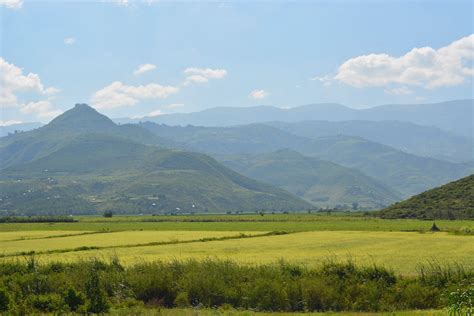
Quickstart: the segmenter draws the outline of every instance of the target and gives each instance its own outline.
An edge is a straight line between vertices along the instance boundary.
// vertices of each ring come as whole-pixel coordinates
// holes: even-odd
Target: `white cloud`
[[[146,115],[149,117],[153,117],[165,114],[159,109],[152,111]]]
[[[184,107],[184,104],[180,103],[176,103],[174,104],[170,104],[165,106],[165,108],[170,109],[174,109]]]
[[[143,99],[158,99],[156,98],[165,99],[170,95],[178,92],[178,88],[171,86],[163,86],[158,84],[152,83],[146,85],[134,86],[128,86],[119,81],[116,81],[93,94],[91,102],[99,109],[109,109],[127,106],[133,106]]]
[[[225,69],[221,69],[201,68],[192,67],[185,69],[184,73],[186,77],[184,84],[185,85],[192,83],[204,83],[209,81],[209,79],[222,79],[227,75],[227,71]]]
[[[17,120],[13,120],[1,121],[0,119],[0,126],[4,126],[2,127],[9,126],[23,123],[22,121]]]
[[[421,87],[428,89],[433,89],[441,87],[453,86],[462,84],[466,78],[474,75],[474,70],[472,67],[472,61],[474,58],[474,34],[465,37],[455,41],[446,46],[436,49],[430,47],[414,48],[403,56],[398,57],[394,57],[387,54],[372,54],[364,55],[349,59],[340,66],[337,73],[333,78],[334,79],[357,88],[374,87],[386,87],[390,85],[396,84]]]
[[[156,69],[156,66],[153,64],[152,64],[146,63],[148,64],[143,64],[138,66],[138,68],[134,71],[134,75],[140,75],[146,72],[152,71],[152,70]]]
[[[48,101],[40,101],[36,102],[30,102],[22,106],[20,110],[23,114],[35,115],[39,118],[46,119],[50,119],[55,117],[63,113],[61,110],[55,109],[54,108],[52,104]]]
[[[310,79],[314,81],[318,81],[322,83],[323,83],[324,86],[329,86],[331,85],[333,80],[334,80],[332,76],[328,75],[323,75],[325,76],[316,76]]]
[[[400,87],[398,88],[390,88],[384,89],[384,91],[386,94],[395,95],[405,95],[412,94],[413,92],[413,91],[405,87]]]
[[[254,90],[249,94],[249,98],[255,99],[256,100],[260,100],[265,98],[270,94],[264,90]]]
[[[8,8],[14,9],[18,9],[22,8],[23,2],[23,0],[0,0],[0,6],[4,6]]]
[[[72,45],[75,44],[76,39],[72,37],[69,37],[64,39],[64,44],[68,45]]]
[[[18,106],[16,92],[36,92],[40,94],[49,95],[55,94],[59,91],[57,88],[51,87],[45,88],[38,75],[33,73],[23,74],[23,70],[13,64],[7,62],[2,58],[0,56],[0,106]]]

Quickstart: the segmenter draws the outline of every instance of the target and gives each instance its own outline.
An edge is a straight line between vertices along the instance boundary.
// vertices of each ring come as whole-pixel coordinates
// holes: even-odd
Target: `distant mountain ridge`
[[[55,119],[48,125],[33,131],[17,134],[0,139],[0,159],[3,163],[0,175],[0,214],[33,215],[76,214],[92,214],[107,210],[123,213],[145,213],[255,211],[263,209],[277,211],[303,210],[312,207],[309,203],[285,191],[243,176],[225,167],[209,156],[160,146],[162,139],[140,126],[118,126],[109,119],[86,105],[78,105]]]
[[[198,112],[188,113],[166,114],[154,117],[145,117],[137,120],[123,119],[118,119],[119,122],[138,122],[150,121],[161,124],[186,126],[186,125],[209,126],[228,126],[267,122],[271,121],[292,122],[314,120],[337,121],[359,120],[380,121],[390,120],[403,121],[428,126],[432,126],[467,137],[473,137],[474,106],[474,99],[467,99],[428,104],[392,105],[383,105],[365,109],[354,109],[335,103],[313,104],[284,109],[271,106],[239,107],[219,107],[208,109]]]
[[[150,122],[139,124],[162,138],[172,140],[182,148],[209,154],[219,159],[223,159],[227,156],[254,155],[274,152],[283,149],[290,149],[304,155],[330,161],[359,171],[382,182],[407,197],[466,175],[470,173],[473,167],[471,163],[459,164],[409,154],[385,145],[369,141],[360,137],[337,135],[321,137],[313,139],[296,135],[265,124],[254,124],[232,127],[203,127],[189,126],[185,127],[160,125]]]
[[[459,136],[453,133],[444,131],[436,127],[424,126],[407,122],[395,121],[340,121],[336,122],[324,121],[304,121],[295,123],[275,122],[264,123],[302,137],[315,138],[338,135],[355,136],[364,138],[368,140],[396,148],[405,152],[420,156],[434,158],[454,162],[465,162],[474,161],[474,138]]]

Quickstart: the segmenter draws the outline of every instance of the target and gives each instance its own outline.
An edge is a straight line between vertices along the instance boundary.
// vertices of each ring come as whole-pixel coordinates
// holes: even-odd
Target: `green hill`
[[[202,152],[218,158],[229,155],[252,155],[268,153],[283,149],[291,149],[304,155],[330,161],[346,167],[356,169],[401,193],[403,197],[408,197],[447,182],[470,174],[473,169],[472,163],[455,163],[409,154],[398,149],[359,137],[340,135],[333,135],[315,138],[301,137],[275,127],[262,124],[255,124],[231,127],[203,127],[189,126],[185,127],[160,125],[152,123],[142,123],[141,125],[162,138],[169,139],[189,150]]]
[[[242,174],[255,179],[266,182],[286,190],[303,198],[318,207],[336,207],[337,205],[356,208],[379,208],[394,202],[400,199],[400,195],[381,183],[367,176],[356,170],[344,167],[334,163],[316,158],[306,157],[294,151],[286,150],[279,151],[260,155],[231,157],[221,160],[228,167]]]
[[[279,211],[302,210],[311,207],[309,203],[283,190],[245,177],[225,167],[210,157],[203,154],[160,148],[132,140],[137,135],[151,135],[150,140],[161,140],[139,126],[126,127],[131,133],[124,133],[124,127],[109,123],[108,119],[88,107],[77,106],[72,110],[67,112],[47,125],[26,135],[19,133],[16,139],[7,138],[8,150],[15,149],[17,156],[11,155],[9,166],[2,169],[0,177],[0,212],[4,214],[31,215],[75,214],[89,214],[110,210],[120,213],[218,212],[235,211],[256,211],[262,209]],[[0,159],[3,159],[5,151],[0,151]],[[83,125],[74,120],[78,112],[78,119]]]
[[[409,218],[432,219],[474,219],[474,174],[461,179],[427,191],[412,197],[410,199],[396,203],[381,211],[380,215],[385,218]]]
[[[163,139],[155,135],[146,129],[139,126],[130,124],[118,125],[108,118],[85,104],[76,104],[75,107],[52,120],[50,123],[37,129],[30,131],[17,133],[6,137],[0,138],[0,169],[8,167],[16,164],[29,162],[42,157],[47,156],[72,139],[77,136],[86,133],[99,133],[120,136],[144,144],[166,147],[171,145],[169,141]]]

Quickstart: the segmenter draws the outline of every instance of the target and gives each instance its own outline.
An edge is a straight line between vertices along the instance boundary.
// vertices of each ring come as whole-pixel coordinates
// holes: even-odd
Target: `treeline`
[[[73,217],[65,216],[0,216],[0,223],[44,223],[65,222],[78,222]]]
[[[76,263],[55,263],[39,264],[33,256],[24,261],[0,262],[0,312],[16,314],[81,312],[79,313],[103,313],[113,309],[129,308],[187,307],[251,309],[261,311],[388,311],[414,309],[440,309],[449,306],[455,311],[466,307],[470,303],[472,308],[474,272],[460,267],[442,267],[435,264],[423,266],[417,276],[401,277],[384,268],[376,266],[358,266],[351,262],[340,263],[328,261],[317,268],[308,268],[283,262],[267,265],[240,265],[230,261],[180,261],[141,263],[124,268],[116,258],[108,262],[94,260]]]

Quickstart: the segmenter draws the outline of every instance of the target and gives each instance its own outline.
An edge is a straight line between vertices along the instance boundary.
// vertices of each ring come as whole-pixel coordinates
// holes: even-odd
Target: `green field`
[[[140,216],[116,216],[112,218],[96,217],[79,217],[77,222],[67,223],[16,223],[0,224],[0,256],[5,260],[12,260],[34,252],[40,261],[74,261],[90,258],[107,258],[118,256],[125,265],[143,261],[182,259],[204,259],[208,258],[229,259],[246,264],[272,263],[281,260],[308,266],[315,266],[328,259],[346,260],[350,258],[361,264],[377,264],[385,266],[400,274],[413,274],[421,264],[434,261],[443,264],[461,264],[467,268],[474,268],[474,235],[454,233],[460,230],[467,231],[474,230],[474,221],[436,221],[437,226],[443,231],[436,233],[428,232],[433,222],[416,220],[385,220],[360,215],[280,214],[263,215]],[[267,235],[277,231],[286,233],[282,235]]]

